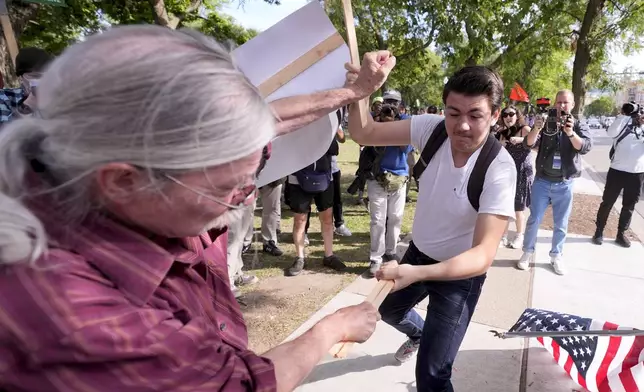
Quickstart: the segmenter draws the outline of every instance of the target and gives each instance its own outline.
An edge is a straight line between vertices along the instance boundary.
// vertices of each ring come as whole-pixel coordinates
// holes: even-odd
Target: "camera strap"
[[[628,124],[621,132],[616,139],[613,144],[609,152],[609,159],[612,161],[614,157],[615,151],[618,144],[626,137],[630,134],[633,129],[633,125],[632,124]]]

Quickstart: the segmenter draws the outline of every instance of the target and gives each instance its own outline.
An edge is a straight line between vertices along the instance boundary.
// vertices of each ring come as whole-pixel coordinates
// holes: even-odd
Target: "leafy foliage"
[[[572,88],[580,103],[588,87],[616,91],[620,82],[606,71],[610,51],[620,49],[627,53],[644,48],[644,0],[357,0],[353,0],[357,38],[361,52],[386,49],[396,54],[398,64],[384,88],[395,88],[401,91],[407,102],[439,103],[443,78],[460,67],[471,64],[485,64],[497,70],[504,79],[507,94],[516,81],[533,97],[544,96],[553,97],[558,89]],[[10,9],[15,30],[21,46],[38,46],[56,54],[81,37],[108,27],[112,24],[157,23],[171,27],[190,26],[223,41],[230,40],[239,46],[258,33],[238,26],[233,19],[218,12],[218,7],[228,1],[238,1],[243,4],[246,0],[66,0],[68,7],[53,7],[12,1]],[[341,33],[345,32],[341,0],[325,0],[323,4],[333,23]],[[278,7],[280,0],[263,0]]]
[[[613,98],[609,97],[600,97],[589,104],[585,106],[584,112],[586,116],[606,116],[615,113],[617,107]]]

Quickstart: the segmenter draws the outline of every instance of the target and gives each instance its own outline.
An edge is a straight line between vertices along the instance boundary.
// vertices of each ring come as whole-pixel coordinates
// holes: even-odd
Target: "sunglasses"
[[[506,112],[502,114],[502,118],[511,117],[513,117],[517,114],[514,112]]]

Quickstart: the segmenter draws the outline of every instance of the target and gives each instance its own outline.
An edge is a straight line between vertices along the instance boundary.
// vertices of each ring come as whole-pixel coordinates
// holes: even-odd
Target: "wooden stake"
[[[355,28],[355,21],[352,8],[351,0],[342,0],[345,25],[347,36],[347,41],[350,52],[352,64],[360,66],[360,58]],[[358,103],[350,106],[350,110],[359,110],[362,128],[367,125],[367,99],[356,102]]]
[[[372,303],[374,307],[379,308],[382,303],[387,296],[391,291],[393,289],[394,283],[393,281],[379,281],[378,283],[367,297],[365,301]],[[332,355],[336,358],[345,358],[355,343],[351,342],[340,342],[333,346],[329,352]]]
[[[9,15],[6,0],[0,0],[0,23],[2,27],[4,35],[12,62],[15,69],[15,63],[18,52],[18,47],[14,32]]]

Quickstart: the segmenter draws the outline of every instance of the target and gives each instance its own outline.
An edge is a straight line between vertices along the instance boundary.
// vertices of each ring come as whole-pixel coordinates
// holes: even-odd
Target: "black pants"
[[[332,207],[333,211],[333,215],[334,227],[337,228],[344,224],[343,213],[343,206],[341,196],[341,171],[336,171],[338,172],[333,173],[333,205]],[[310,224],[311,210],[309,209],[307,220],[305,228],[305,233],[308,233],[309,228]]]
[[[644,180],[644,173],[630,173],[610,168],[607,174],[605,187],[602,198],[602,201],[598,210],[596,223],[598,231],[603,231],[605,227],[609,214],[621,191],[623,190],[622,208],[620,214],[618,226],[618,232],[623,233],[629,228],[633,212],[641,194]]]

